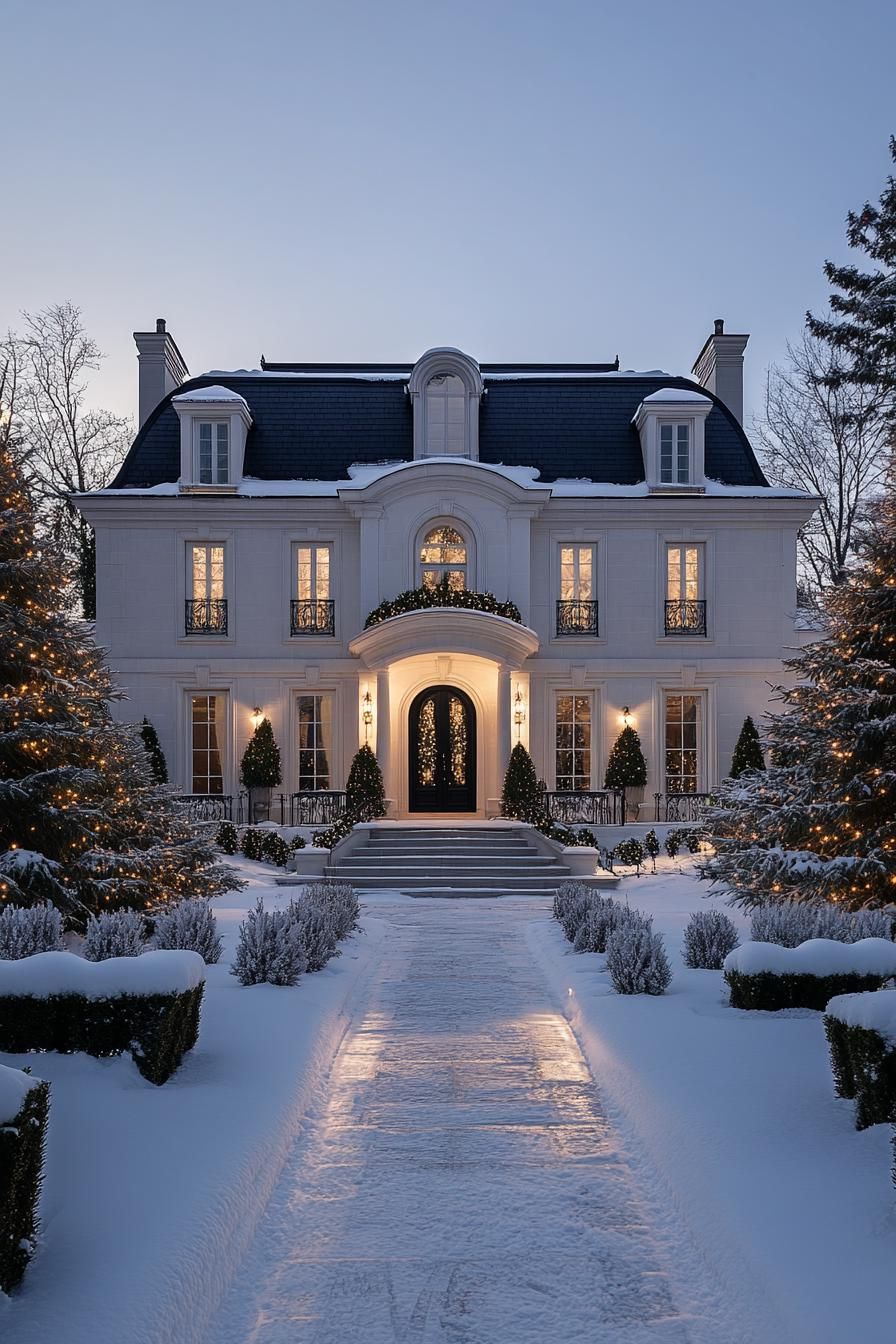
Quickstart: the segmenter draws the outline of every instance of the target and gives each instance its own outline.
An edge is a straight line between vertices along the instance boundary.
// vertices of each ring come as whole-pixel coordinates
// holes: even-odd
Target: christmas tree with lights
[[[751,716],[746,716],[734,750],[730,774],[730,778],[738,778],[748,769],[765,770],[765,763],[757,729]]]
[[[506,818],[527,821],[532,821],[542,808],[542,787],[538,779],[533,761],[529,753],[520,742],[513,747],[505,774],[502,792],[502,815]]]
[[[796,684],[781,693],[786,712],[769,718],[765,739],[771,756],[766,771],[723,783],[719,808],[708,818],[717,854],[705,864],[703,874],[728,887],[736,903],[747,906],[778,900],[834,902],[850,910],[896,903],[896,495],[892,478],[887,496],[875,505],[875,518],[864,543],[862,562],[841,587],[831,590],[825,602],[829,633],[786,664]]]
[[[371,820],[383,817],[386,812],[386,803],[383,776],[375,754],[367,743],[358,750],[352,762],[346,786],[348,810],[354,816],[361,820]]]
[[[151,772],[155,782],[163,784],[168,782],[168,774],[167,765],[155,727],[145,716],[140,727],[140,735],[149,758]]]
[[[58,563],[36,541],[33,507],[10,434],[0,444],[0,903],[27,905],[47,900],[80,924],[89,912],[120,907],[154,908],[180,898],[214,895],[239,884],[228,869],[217,863],[213,846],[193,833],[180,807],[155,780],[137,728],[113,721],[109,706],[120,696],[87,626],[64,614],[66,584]]]
[[[605,788],[614,789],[640,788],[645,786],[647,781],[647,770],[638,733],[631,725],[625,725],[611,750],[605,775]]]

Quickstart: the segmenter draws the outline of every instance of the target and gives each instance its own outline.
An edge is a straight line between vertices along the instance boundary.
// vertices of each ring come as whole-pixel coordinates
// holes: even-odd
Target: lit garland
[[[512,601],[500,601],[493,594],[486,592],[482,593],[467,589],[451,589],[446,578],[438,585],[407,590],[393,599],[383,601],[368,616],[365,622],[365,629],[396,616],[424,609],[447,607],[482,612],[501,617],[522,624],[522,618],[518,607]]]

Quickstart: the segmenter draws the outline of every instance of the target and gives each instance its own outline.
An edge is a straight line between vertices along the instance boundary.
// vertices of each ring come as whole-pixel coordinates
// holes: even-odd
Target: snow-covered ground
[[[0,1336],[5,1344],[187,1344],[201,1338],[205,1320],[240,1262],[304,1116],[322,1082],[378,954],[382,925],[376,918],[362,915],[363,932],[341,945],[342,955],[294,988],[241,987],[228,972],[239,922],[260,893],[271,906],[285,904],[296,891],[272,886],[272,870],[236,858],[251,885],[214,902],[225,949],[221,963],[208,969],[199,1043],[172,1079],[158,1088],[142,1079],[129,1057],[97,1060],[83,1055],[0,1055],[0,1064],[29,1067],[52,1085],[40,1250],[28,1269],[22,1290],[10,1299],[0,1295]]]
[[[0,1302],[3,1344],[214,1344],[410,1344],[526,1344],[548,1340],[652,1344],[842,1344],[891,1337],[896,1214],[886,1125],[855,1132],[852,1104],[834,1098],[820,1013],[743,1013],[727,1007],[721,973],[683,968],[681,933],[690,911],[710,905],[689,864],[660,860],[660,874],[624,878],[618,896],[653,914],[675,969],[670,993],[660,998],[615,996],[599,956],[573,954],[540,899],[423,901],[384,892],[364,898],[363,933],[343,945],[343,956],[293,989],[241,988],[227,971],[238,923],[261,890],[272,904],[288,900],[261,866],[237,860],[253,885],[216,903],[225,942],[224,961],[209,970],[200,1044],[164,1088],[143,1082],[129,1058],[99,1061],[80,1056],[0,1056],[52,1081],[51,1119],[41,1247],[17,1296]]]
[[[890,1127],[879,1125],[860,1133],[854,1129],[854,1104],[835,1099],[821,1014],[800,1009],[776,1014],[729,1009],[721,972],[685,969],[680,952],[682,931],[690,910],[724,906],[694,877],[689,860],[676,865],[663,858],[657,875],[625,878],[617,897],[653,915],[655,928],[664,935],[675,975],[669,993],[661,998],[615,996],[599,955],[573,953],[554,922],[530,925],[530,944],[545,968],[594,1073],[609,1116],[620,1129],[655,1208],[677,1210],[759,1344],[848,1344],[893,1336],[892,1282],[896,1255],[896,1192],[890,1182]],[[735,914],[743,940],[749,937],[747,922]]]

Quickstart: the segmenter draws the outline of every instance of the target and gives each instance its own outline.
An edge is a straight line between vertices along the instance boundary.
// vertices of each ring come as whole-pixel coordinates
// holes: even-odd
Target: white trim
[[[224,396],[214,400],[204,397],[200,400],[190,392],[173,398],[172,403],[180,421],[180,466],[179,489],[194,493],[234,493],[242,478],[247,434],[253,422],[248,405],[242,397]],[[195,441],[197,425],[201,423],[222,423],[229,423],[229,453],[227,482],[207,484],[199,481],[198,458]],[[216,389],[204,389],[209,393]]]
[[[479,404],[485,388],[478,364],[469,356],[453,347],[433,348],[424,353],[414,366],[408,384],[413,410],[413,439],[415,460],[429,458],[426,390],[432,378],[443,376],[458,377],[464,386],[464,454],[450,455],[450,460],[478,459]]]

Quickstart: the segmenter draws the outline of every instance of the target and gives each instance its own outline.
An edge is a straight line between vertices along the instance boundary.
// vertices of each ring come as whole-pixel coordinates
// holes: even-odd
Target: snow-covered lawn
[[[25,1066],[51,1083],[50,1121],[39,1252],[27,1271],[22,1290],[12,1298],[0,1298],[0,1337],[9,1344],[189,1344],[241,1260],[320,1078],[329,1066],[350,1014],[351,1003],[376,961],[382,926],[369,912],[362,915],[363,931],[341,945],[342,955],[292,989],[263,986],[242,988],[228,972],[239,922],[260,893],[273,906],[285,904],[297,889],[273,887],[271,868],[236,859],[251,885],[213,902],[225,944],[221,964],[209,967],[198,1046],[171,1080],[159,1089],[141,1078],[129,1057],[99,1060],[82,1055],[0,1055],[2,1064]]]
[[[745,1012],[729,1008],[721,972],[685,969],[681,956],[682,930],[692,909],[725,908],[693,874],[688,859],[676,865],[662,858],[658,874],[626,878],[616,896],[654,916],[654,927],[664,935],[675,974],[667,996],[627,998],[614,995],[600,955],[573,953],[555,922],[533,922],[528,933],[592,1068],[608,1112],[625,1136],[658,1216],[670,1203],[680,1214],[760,1344],[847,1344],[893,1336],[892,1276],[896,1258],[896,1194],[890,1182],[889,1126],[879,1125],[860,1133],[853,1128],[854,1104],[835,1099],[821,1014],[803,1010],[780,1013]],[[747,921],[734,914],[744,940],[749,937]]]

